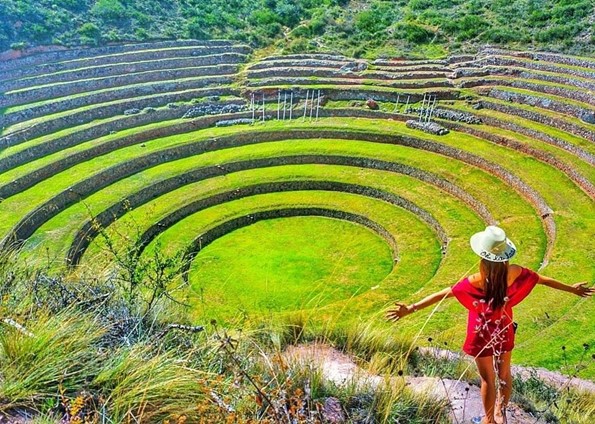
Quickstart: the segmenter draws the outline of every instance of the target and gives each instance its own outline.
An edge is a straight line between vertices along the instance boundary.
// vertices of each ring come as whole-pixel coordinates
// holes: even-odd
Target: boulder
[[[371,99],[367,99],[366,101],[366,105],[369,109],[374,110],[379,110],[379,106],[377,102],[375,100]]]
[[[365,62],[360,61],[356,61],[354,62],[350,62],[342,66],[340,69],[341,72],[361,72],[365,71],[368,67],[367,63]]]
[[[591,111],[583,111],[579,116],[582,121],[589,124],[595,124],[595,112]]]

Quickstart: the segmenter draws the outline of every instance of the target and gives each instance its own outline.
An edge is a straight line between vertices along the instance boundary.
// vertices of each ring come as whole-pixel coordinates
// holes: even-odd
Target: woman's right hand
[[[401,318],[406,316],[410,314],[414,311],[412,307],[410,307],[405,304],[400,302],[396,302],[394,308],[388,310],[386,314],[386,318],[391,321],[394,322],[398,321]]]

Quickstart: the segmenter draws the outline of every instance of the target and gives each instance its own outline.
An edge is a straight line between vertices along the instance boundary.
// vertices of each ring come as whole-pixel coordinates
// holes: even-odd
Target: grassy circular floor
[[[226,318],[236,315],[267,313],[315,307],[346,299],[375,286],[391,272],[393,265],[391,250],[383,238],[365,227],[345,221],[321,217],[293,217],[261,221],[235,231],[215,241],[200,252],[194,260],[190,274],[191,289],[188,300],[194,307],[196,316]]]

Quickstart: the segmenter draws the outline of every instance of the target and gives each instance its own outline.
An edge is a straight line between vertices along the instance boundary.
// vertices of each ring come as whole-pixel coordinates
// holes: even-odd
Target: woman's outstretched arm
[[[399,319],[416,311],[434,304],[446,298],[453,296],[452,289],[449,287],[430,295],[424,298],[420,301],[409,305],[399,302],[395,302],[395,307],[387,311],[386,315],[387,319],[394,322],[399,320]]]
[[[568,285],[549,277],[539,275],[538,283],[546,286],[552,288],[559,290],[568,292],[577,295],[581,297],[587,297],[592,296],[595,292],[595,287],[587,287],[587,282],[582,282],[571,285]]]

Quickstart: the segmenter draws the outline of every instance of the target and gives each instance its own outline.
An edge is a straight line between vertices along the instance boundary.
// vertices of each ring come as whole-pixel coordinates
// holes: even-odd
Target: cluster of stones
[[[428,95],[438,102],[459,100],[458,87],[475,87],[481,107],[548,125],[594,142],[594,131],[565,117],[578,117],[587,125],[595,122],[594,110],[564,102],[563,98],[594,104],[586,92],[575,96],[567,86],[592,87],[595,73],[593,63],[558,55],[514,53],[487,50],[476,56],[460,56],[438,61],[377,60],[372,62],[331,55],[297,55],[267,58],[248,67],[243,74],[237,75],[250,50],[245,46],[224,42],[207,43],[184,41],[48,53],[1,64],[0,105],[9,109],[0,122],[5,129],[0,138],[0,148],[25,147],[0,157],[0,175],[39,159],[88,143],[88,148],[68,152],[0,184],[0,198],[9,203],[12,198],[73,167],[131,146],[144,147],[147,142],[178,134],[188,134],[212,126],[231,126],[256,123],[251,97],[265,101],[270,109],[261,112],[265,119],[276,119],[270,104],[279,101],[281,91],[290,94],[294,120],[306,118],[308,94],[322,84],[323,107],[328,100],[373,101],[377,108],[323,108],[316,111],[316,117],[392,119],[421,132],[416,137],[326,128],[265,131],[247,127],[231,135],[191,141],[144,154],[141,148],[137,157],[108,165],[103,169],[72,183],[67,189],[48,195],[43,203],[25,213],[4,238],[4,246],[29,239],[55,216],[117,182],[164,164],[218,150],[278,141],[331,139],[396,145],[418,150],[422,154],[436,154],[481,170],[509,186],[531,205],[541,219],[548,243],[543,262],[550,258],[557,235],[552,209],[541,194],[504,166],[460,148],[434,141],[428,134],[445,135],[450,131],[464,133],[534,158],[559,170],[593,200],[595,192],[592,182],[564,160],[535,147],[490,132],[488,128],[495,127],[522,134],[563,150],[592,165],[595,161],[592,153],[555,135],[496,118],[442,106],[432,109],[431,120],[424,122],[406,115],[428,111],[417,104]],[[130,211],[183,186],[236,172],[276,166],[311,164],[346,166],[402,174],[439,189],[472,211],[486,223],[497,223],[483,202],[437,173],[381,159],[334,154],[295,154],[197,167],[147,184],[98,212],[95,217],[82,223],[69,247],[67,263],[74,267],[97,235],[96,225],[107,227]],[[371,187],[328,180],[304,180],[247,185],[187,203],[145,230],[142,239],[146,245],[177,222],[203,209],[261,193],[318,190],[350,193],[383,201],[414,214],[432,230],[443,247],[449,243],[448,232],[429,211],[403,197]],[[189,248],[190,256],[223,234],[265,218],[302,215],[316,215],[348,220],[372,228],[392,246],[394,258],[398,258],[395,237],[370,218],[342,210],[289,206],[231,218],[199,235]],[[554,75],[540,73],[560,69],[559,63],[582,68]],[[394,111],[381,110],[378,102],[395,104]],[[240,77],[246,80],[242,91],[231,84]],[[30,140],[50,135],[50,141],[29,144]],[[159,123],[120,135],[119,131]],[[557,117],[539,113],[540,108],[555,112]],[[402,104],[411,105],[403,115],[397,111]],[[506,87],[520,88],[532,94],[509,91]],[[540,79],[563,86],[529,82]],[[513,104],[535,106],[530,111]],[[541,94],[550,94],[562,100],[553,100]],[[220,96],[237,96],[233,99],[220,100]],[[52,134],[74,126],[73,131]],[[522,79],[506,81],[505,76]]]
[[[215,115],[235,113],[241,112],[247,110],[247,106],[243,103],[214,103],[208,102],[191,108],[184,113],[183,118],[194,118],[206,115]]]
[[[425,132],[432,134],[439,135],[445,135],[449,133],[449,130],[441,125],[435,122],[425,122],[417,120],[406,120],[406,126],[409,128],[418,129]]]
[[[469,113],[460,111],[447,109],[443,108],[435,108],[431,110],[432,117],[451,121],[462,122],[475,125],[478,125],[482,123],[482,119],[476,116]],[[421,108],[411,107],[406,110],[406,113],[413,114],[422,114],[422,116],[428,114],[429,112],[427,108]]]

